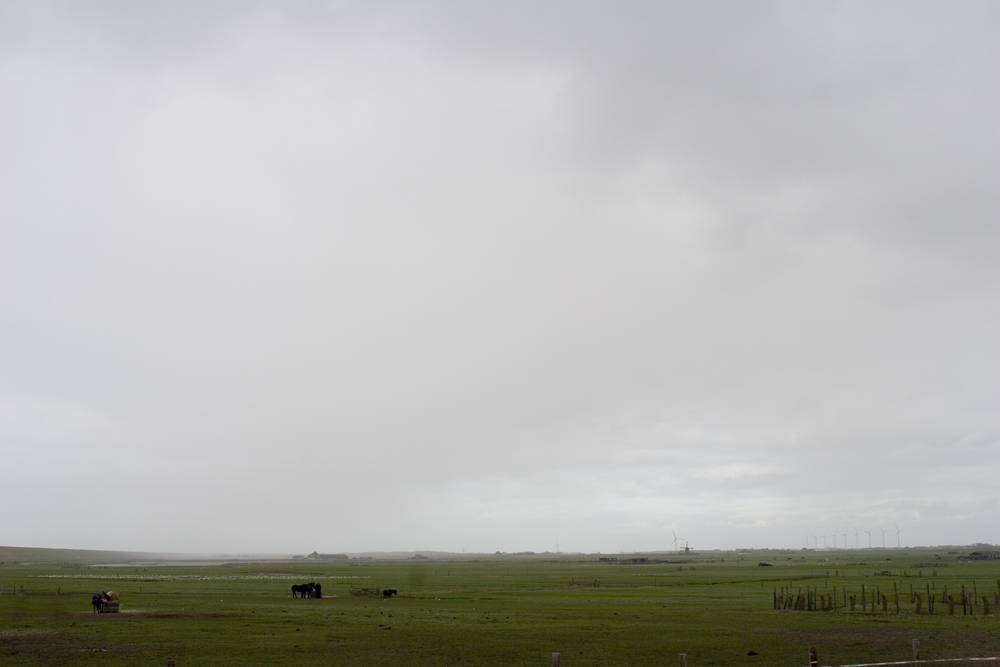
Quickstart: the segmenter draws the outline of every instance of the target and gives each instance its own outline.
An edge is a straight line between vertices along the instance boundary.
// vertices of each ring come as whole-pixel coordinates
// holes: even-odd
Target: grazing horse
[[[309,583],[307,584],[299,584],[291,586],[293,598],[298,597],[305,598],[310,597],[315,588],[315,583]]]
[[[386,598],[390,598],[393,596],[398,594],[397,590],[395,589],[384,589],[383,592],[383,597]]]
[[[93,594],[92,599],[92,603],[95,613],[103,613],[106,604],[109,600],[106,593],[102,592]]]
[[[317,583],[313,585],[313,589],[311,597],[318,599],[322,598],[322,588],[321,584]]]

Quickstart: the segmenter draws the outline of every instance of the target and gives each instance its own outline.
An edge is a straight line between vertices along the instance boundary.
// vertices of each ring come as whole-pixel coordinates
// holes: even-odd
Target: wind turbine
[[[877,527],[882,533],[883,549],[885,549],[885,533],[886,531],[879,526]]]
[[[896,529],[897,543],[897,548],[901,548],[900,541],[900,532],[901,532],[895,524],[893,524],[895,529]]]
[[[827,548],[827,537],[825,533],[822,537],[823,537],[824,541],[824,550],[828,549]]]
[[[809,535],[807,534],[805,534],[806,540],[806,549],[810,548],[809,547]]]
[[[856,528],[855,529],[855,533],[854,533],[856,540],[856,549],[858,549],[858,532]]]
[[[679,538],[673,530],[670,532],[672,532],[674,539],[671,544],[675,551],[679,551],[680,550],[678,545],[680,541],[686,538]]]
[[[840,534],[845,538],[844,543],[844,548],[845,550],[848,549],[847,534]]]
[[[865,531],[868,535],[869,547],[867,548],[872,548],[871,541],[871,535],[873,531],[871,530],[865,530],[864,533]]]
[[[816,535],[812,535],[813,539],[814,547],[814,549],[818,549],[818,536]]]

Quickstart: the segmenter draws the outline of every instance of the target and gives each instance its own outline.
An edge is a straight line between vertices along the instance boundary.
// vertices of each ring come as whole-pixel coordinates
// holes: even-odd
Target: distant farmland
[[[768,552],[649,557],[649,564],[601,563],[596,556],[483,557],[467,559],[242,562],[223,565],[98,567],[81,563],[0,566],[0,652],[6,665],[167,665],[172,659],[177,667],[220,665],[391,665],[548,666],[552,652],[560,652],[563,667],[677,665],[680,652],[686,654],[688,666],[806,665],[810,646],[817,649],[821,665],[912,660],[911,640],[920,639],[921,658],[982,657],[1000,655],[999,561],[960,562],[945,550],[875,550]],[[121,614],[92,614],[90,594],[109,590],[120,592]],[[292,583],[321,582],[325,599],[291,599]],[[810,610],[775,609],[776,594],[803,601]],[[362,588],[374,595],[386,587],[400,591],[394,599],[356,595]],[[936,600],[933,616],[928,613],[927,590]],[[100,561],[123,562],[122,554]],[[922,594],[919,615],[915,595]]]

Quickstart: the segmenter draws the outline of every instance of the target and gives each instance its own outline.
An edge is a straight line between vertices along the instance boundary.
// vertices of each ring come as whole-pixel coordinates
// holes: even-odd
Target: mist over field
[[[0,494],[4,545],[190,553],[285,553],[387,551],[643,551],[669,548],[676,534],[696,548],[804,547],[809,533],[847,536],[904,545],[997,542],[1000,451],[1000,74],[1000,5],[982,2],[785,3],[127,2],[3,2],[0,11]]]

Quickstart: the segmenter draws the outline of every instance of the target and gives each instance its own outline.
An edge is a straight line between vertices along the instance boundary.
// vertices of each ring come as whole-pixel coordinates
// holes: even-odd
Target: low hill
[[[143,552],[135,552],[71,549],[41,548],[0,546],[0,561],[6,565],[22,563],[116,563],[140,561],[187,559],[192,557],[178,554],[162,554]],[[206,557],[198,555],[198,560]]]

